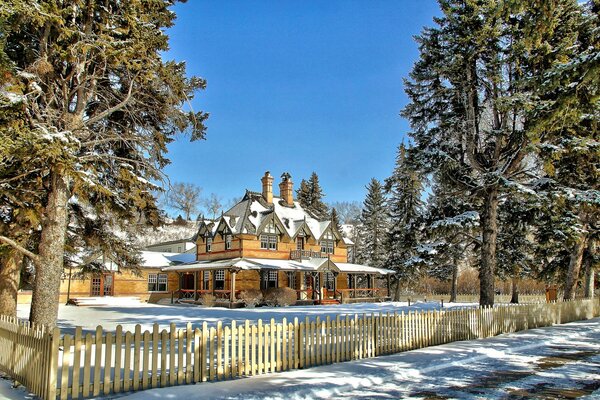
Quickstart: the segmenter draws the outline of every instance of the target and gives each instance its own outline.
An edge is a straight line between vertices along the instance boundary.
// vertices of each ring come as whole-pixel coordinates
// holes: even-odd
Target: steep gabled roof
[[[282,233],[294,240],[300,232],[310,235],[316,240],[320,240],[324,233],[330,229],[337,239],[341,241],[341,235],[336,229],[331,227],[331,220],[321,221],[314,218],[296,202],[291,205],[286,204],[281,198],[273,197],[273,204],[268,204],[260,193],[247,191],[241,201],[236,204],[222,215],[218,221],[202,221],[198,232],[202,235],[209,231],[213,236],[216,232],[220,232],[226,227],[234,234],[250,234],[259,235],[270,221],[274,221]]]

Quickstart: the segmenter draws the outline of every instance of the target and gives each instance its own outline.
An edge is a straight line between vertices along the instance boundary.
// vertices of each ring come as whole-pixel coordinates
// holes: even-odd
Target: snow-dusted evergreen
[[[389,223],[386,200],[383,186],[377,179],[373,178],[367,186],[367,194],[363,206],[363,210],[361,214],[357,238],[357,260],[359,263],[366,264],[376,267],[380,267],[384,266],[386,258],[386,242]]]
[[[418,249],[420,257],[427,263],[428,274],[442,281],[451,280],[451,302],[456,302],[458,273],[464,268],[473,266],[472,258],[474,249],[480,245],[479,214],[465,196],[460,193],[452,192],[449,186],[442,181],[435,181],[431,194],[428,198],[425,219],[424,237]]]
[[[421,240],[423,223],[423,206],[422,195],[423,189],[422,178],[411,163],[408,149],[402,144],[398,149],[393,174],[386,181],[386,189],[389,194],[387,202],[389,214],[389,229],[387,233],[387,256],[384,264],[386,268],[396,271],[395,277],[396,283],[396,298],[398,298],[401,285],[409,285],[425,273],[423,260],[418,254],[418,247]]]
[[[318,175],[314,171],[308,181],[303,179],[297,192],[297,198],[301,206],[311,214],[315,218],[320,220],[329,219],[329,211],[327,206],[323,201],[324,194],[320,185]]]
[[[405,84],[410,101],[401,114],[410,120],[412,130],[411,134],[419,154],[418,159],[423,168],[434,173],[458,191],[468,194],[477,208],[482,228],[479,265],[480,269],[480,301],[482,305],[492,305],[494,301],[494,282],[497,262],[498,210],[500,198],[509,188],[523,188],[535,171],[531,154],[532,144],[544,138],[542,133],[530,129],[530,119],[525,110],[538,106],[544,91],[537,80],[552,64],[576,57],[577,52],[573,47],[575,35],[577,3],[573,0],[558,1],[546,4],[547,12],[541,12],[523,2],[467,2],[455,0],[441,0],[443,16],[435,19],[437,26],[424,29],[418,37],[420,56]]]

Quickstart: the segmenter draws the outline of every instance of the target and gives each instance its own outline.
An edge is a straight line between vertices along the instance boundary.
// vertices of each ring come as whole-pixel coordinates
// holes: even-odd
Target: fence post
[[[57,393],[57,384],[58,362],[58,358],[60,338],[60,329],[55,327],[50,335],[50,347],[49,352],[51,353],[47,355],[48,362],[46,371],[47,377],[47,389],[46,391],[47,395],[45,400],[52,400],[56,399]]]

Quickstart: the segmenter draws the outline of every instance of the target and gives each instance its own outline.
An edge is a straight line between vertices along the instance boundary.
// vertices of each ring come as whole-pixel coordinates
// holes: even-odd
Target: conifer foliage
[[[377,179],[373,178],[367,186],[367,194],[364,203],[362,213],[360,218],[359,235],[359,239],[360,247],[357,247],[357,258],[360,263],[364,263],[376,267],[382,267],[386,259],[386,246],[387,230],[389,225],[386,200],[383,186]]]
[[[12,81],[11,94],[2,96],[18,103],[23,111],[22,122],[33,134],[24,153],[37,160],[45,160],[41,170],[34,165],[14,175],[13,165],[2,165],[1,178],[15,183],[38,176],[45,199],[41,215],[41,236],[38,253],[32,256],[36,269],[31,315],[31,321],[54,326],[57,318],[59,289],[67,231],[68,203],[74,199],[94,212],[123,224],[143,214],[147,221],[156,221],[159,215],[148,180],[162,179],[160,169],[169,162],[165,157],[166,147],[176,132],[189,131],[192,139],[204,138],[206,113],[181,111],[196,91],[205,87],[204,79],[186,76],[184,63],[163,60],[161,53],[168,49],[168,37],[164,31],[174,24],[175,14],[168,9],[177,1],[129,2],[110,0],[100,2],[21,0],[10,0],[0,5],[5,31],[2,58],[10,61],[10,74],[2,77]],[[22,132],[12,131],[13,138],[18,139]],[[1,241],[9,243],[10,238],[2,236]],[[16,246],[23,253],[27,250]]]
[[[443,15],[435,20],[437,27],[427,28],[417,37],[420,55],[405,85],[410,102],[401,113],[410,121],[412,129],[411,135],[419,152],[419,162],[423,167],[451,184],[453,189],[467,192],[478,209],[482,232],[480,252],[480,303],[485,306],[494,304],[494,281],[497,259],[498,214],[499,198],[506,192],[506,188],[519,188],[530,179],[532,171],[530,145],[543,137],[530,129],[530,122],[525,110],[536,106],[543,92],[536,77],[543,76],[554,62],[572,59],[577,51],[573,47],[577,2],[573,0],[555,0],[541,3],[542,11],[523,2],[500,1],[494,2],[481,1],[439,0]]]
[[[322,189],[319,182],[319,177],[314,171],[308,181],[303,179],[297,192],[297,198],[301,206],[315,218],[321,220],[329,219],[329,211],[327,206],[322,200],[324,196]]]
[[[385,262],[386,267],[396,271],[395,277],[397,281],[408,284],[424,274],[425,270],[420,269],[423,264],[422,259],[418,257],[417,250],[421,239],[423,220],[423,202],[421,198],[423,189],[422,179],[412,164],[409,155],[409,151],[403,144],[398,147],[395,168],[392,175],[386,181],[386,188],[389,194],[388,203],[390,228],[387,233],[387,258]],[[396,284],[398,299],[400,285]]]

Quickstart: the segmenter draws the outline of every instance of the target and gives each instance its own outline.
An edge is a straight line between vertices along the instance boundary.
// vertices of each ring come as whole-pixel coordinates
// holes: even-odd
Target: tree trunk
[[[3,257],[3,261],[0,271],[0,314],[14,317],[16,315],[17,297],[20,278],[20,272],[24,257],[17,249],[11,249],[5,257]]]
[[[565,286],[564,295],[564,300],[575,300],[576,289],[579,277],[583,255],[587,242],[587,236],[582,234],[577,240],[571,253]]]
[[[590,239],[588,243],[587,256],[585,262],[585,277],[584,298],[594,298],[595,282],[595,271],[593,259],[595,254],[595,241]]]
[[[396,280],[395,291],[395,296],[394,301],[400,301],[401,291],[401,287],[400,280],[398,279]]]
[[[494,284],[496,261],[496,249],[498,230],[497,220],[498,202],[498,189],[494,187],[487,190],[481,217],[481,225],[483,233],[482,238],[480,272],[479,271],[480,281],[480,306],[493,306],[494,302]]]
[[[512,290],[511,301],[509,301],[513,304],[518,304],[519,302],[519,290],[518,286],[519,278],[515,276],[513,277],[512,278]]]
[[[453,303],[457,301],[458,279],[458,266],[455,259],[454,261],[453,259],[453,270],[452,275],[451,290],[451,294],[449,302]]]
[[[44,324],[51,328],[56,326],[58,315],[61,276],[63,271],[64,250],[66,235],[68,210],[67,209],[69,196],[67,178],[62,171],[52,169],[50,179],[50,191],[44,217],[39,248],[40,265],[36,265],[36,270],[31,308],[30,321],[39,324]]]

